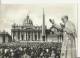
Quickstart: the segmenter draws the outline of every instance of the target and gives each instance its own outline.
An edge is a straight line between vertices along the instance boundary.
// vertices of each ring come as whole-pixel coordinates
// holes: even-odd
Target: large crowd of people
[[[60,58],[60,51],[61,53],[60,48],[56,47],[48,46],[50,45],[42,46],[44,45],[38,46],[32,45],[34,46],[26,46],[22,47],[24,46],[12,47],[4,47],[0,48],[0,58]]]

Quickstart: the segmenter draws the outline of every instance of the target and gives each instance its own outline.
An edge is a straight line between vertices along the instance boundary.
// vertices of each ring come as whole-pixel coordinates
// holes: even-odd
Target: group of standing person
[[[55,50],[58,48],[48,47],[50,48],[44,48],[38,47],[40,48],[30,47],[18,47],[16,48],[4,48],[6,49],[2,48],[0,50],[0,58],[60,58],[60,49],[59,51]]]

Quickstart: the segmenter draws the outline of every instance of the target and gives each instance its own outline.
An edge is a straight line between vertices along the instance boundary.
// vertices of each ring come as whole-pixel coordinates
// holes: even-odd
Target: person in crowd
[[[14,54],[14,58],[21,58],[21,51],[17,48],[16,50],[15,48]]]
[[[55,58],[55,55],[54,50],[52,50],[51,55],[49,58]]]
[[[13,49],[10,49],[10,55],[11,57],[9,58],[14,58],[14,53]]]

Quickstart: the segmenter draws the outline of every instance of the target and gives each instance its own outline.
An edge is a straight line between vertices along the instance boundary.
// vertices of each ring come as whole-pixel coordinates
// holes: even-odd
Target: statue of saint
[[[55,21],[51,21],[50,19],[50,21],[52,24],[52,28],[57,28],[55,29],[62,30],[63,28],[63,39],[62,43],[61,52],[60,58],[76,58],[76,38],[75,40],[76,35],[76,31],[75,26],[72,22],[68,20],[68,16],[63,16],[61,19],[63,23],[64,24],[59,24],[62,26],[58,26],[58,25],[53,22]]]

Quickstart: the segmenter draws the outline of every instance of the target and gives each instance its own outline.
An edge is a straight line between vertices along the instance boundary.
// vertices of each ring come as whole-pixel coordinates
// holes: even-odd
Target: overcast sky
[[[51,26],[50,21],[49,23],[49,18],[51,18],[55,20],[57,24],[58,22],[58,25],[61,21],[61,17],[64,15],[68,15],[69,16],[69,20],[71,20],[76,26],[77,28],[77,9],[76,4],[77,0],[46,0],[48,1],[44,0],[1,0],[2,4],[0,6],[1,10],[0,8],[0,30],[5,30],[9,32],[10,34],[11,26],[13,23],[20,24],[20,25],[23,24],[23,20],[26,18],[27,14],[29,14],[31,19],[32,20],[34,25],[41,25],[42,23],[42,19],[43,9],[44,7],[45,13],[45,21],[48,28]],[[80,56],[80,43],[79,45],[80,39],[78,39],[78,52],[78,56]],[[78,34],[78,38],[80,37]],[[78,30],[80,29],[79,27]],[[78,25],[80,25],[79,23]],[[79,8],[80,10],[80,7]]]
[[[15,23],[21,25],[23,24],[24,18],[25,20],[28,13],[30,17],[30,18],[33,22],[34,25],[42,25],[43,9],[44,7],[45,17],[45,22],[48,28],[49,28],[51,24],[50,24],[49,20],[50,18],[55,20],[55,22],[59,24],[61,21],[61,17],[65,15],[68,15],[69,16],[69,20],[71,20],[76,26],[77,18],[76,20],[75,8],[73,4],[68,4],[54,5],[20,5],[14,4],[16,5],[12,5],[6,4],[8,5],[1,5],[1,15],[0,22],[1,20],[0,25],[1,29],[0,27],[1,30],[6,30],[10,32],[11,26],[11,25]]]

